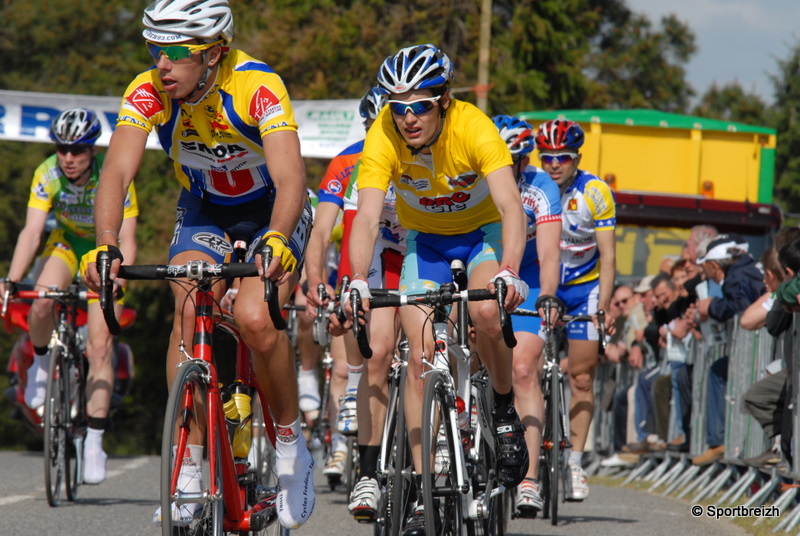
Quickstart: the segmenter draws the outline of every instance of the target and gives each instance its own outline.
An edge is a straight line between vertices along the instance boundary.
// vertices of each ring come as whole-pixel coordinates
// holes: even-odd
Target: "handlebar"
[[[169,280],[182,278],[198,282],[209,282],[216,279],[226,279],[259,276],[255,263],[232,263],[212,264],[205,261],[191,261],[183,265],[121,265],[118,274],[120,278],[132,280]],[[99,251],[97,257],[97,263],[100,280],[100,305],[110,332],[114,335],[118,334],[121,328],[114,313],[113,285],[110,279],[111,260],[107,251]],[[286,322],[282,316],[275,282],[269,279],[265,279],[264,301],[268,303],[270,316],[277,330],[286,329]],[[262,270],[266,270],[272,258],[272,249],[265,245],[262,254]]]
[[[378,295],[370,297],[370,308],[398,307],[406,305],[421,305],[433,307],[445,307],[454,303],[464,301],[474,301],[493,300],[497,301],[500,313],[500,322],[505,343],[510,348],[515,347],[517,342],[513,330],[511,319],[504,307],[507,285],[503,278],[496,278],[495,283],[495,293],[491,292],[487,289],[462,290],[458,291],[452,283],[443,284],[438,289],[428,291],[424,293],[402,295],[389,293],[382,295]],[[367,336],[366,329],[358,324],[359,311],[363,311],[360,294],[356,289],[351,289],[350,294],[350,301],[354,319],[352,328],[362,354],[366,358],[370,358],[372,353]]]
[[[605,311],[601,309],[596,314],[599,327],[599,331],[598,350],[600,355],[604,355],[607,346],[605,320]],[[550,317],[550,308],[557,308],[559,312],[563,311],[563,302],[554,296],[552,300],[544,299],[539,304],[545,312],[545,319],[543,319],[547,327],[552,324]],[[594,322],[594,315],[569,315],[561,313],[560,316],[561,321],[567,324],[573,322]],[[538,311],[517,308],[512,315],[541,317]]]
[[[74,284],[65,289],[48,288],[47,290],[18,290],[15,282],[6,281],[6,287],[3,296],[3,302],[0,311],[0,317],[5,317],[8,309],[8,305],[12,298],[21,299],[50,299],[58,301],[72,300],[79,301],[85,301],[89,299],[95,299],[100,298],[98,294],[87,289],[79,287]]]

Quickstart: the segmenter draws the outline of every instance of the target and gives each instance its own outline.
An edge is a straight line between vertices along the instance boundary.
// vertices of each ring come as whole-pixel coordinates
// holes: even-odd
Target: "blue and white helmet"
[[[50,130],[50,137],[56,144],[65,145],[85,144],[93,146],[101,135],[101,125],[95,113],[89,110],[81,108],[72,108],[62,112],[53,120]]]
[[[407,47],[386,58],[379,70],[377,81],[379,86],[384,88],[387,92],[397,94],[416,89],[424,89],[447,88],[453,79],[453,68],[449,57],[435,46],[430,44]]]
[[[359,107],[359,112],[362,118],[367,119],[376,119],[379,113],[385,104],[387,97],[385,90],[377,86],[371,88],[361,99]]]
[[[494,123],[497,128],[500,135],[507,145],[513,157],[523,157],[532,152],[535,147],[533,135],[533,127],[522,119],[516,117],[505,115],[498,115],[493,118]]]

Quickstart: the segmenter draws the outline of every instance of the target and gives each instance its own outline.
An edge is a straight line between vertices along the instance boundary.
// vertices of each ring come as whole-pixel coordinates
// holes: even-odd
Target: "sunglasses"
[[[56,144],[56,152],[62,155],[70,154],[74,156],[83,154],[87,152],[91,149],[92,145],[82,144]]]
[[[629,297],[613,302],[613,305],[617,307],[627,304],[628,300],[629,302],[630,297]]]
[[[167,45],[160,45],[151,41],[146,41],[146,45],[149,52],[155,61],[158,61],[162,53],[166,58],[173,62],[190,58],[194,54],[210,48],[222,42],[221,39],[210,43],[198,45],[175,44]]]
[[[575,153],[560,153],[558,154],[540,154],[540,159],[542,163],[547,164],[552,164],[555,160],[560,164],[567,164],[571,162],[579,156]]]
[[[388,100],[387,102],[393,115],[404,116],[410,111],[414,115],[422,115],[431,111],[435,106],[436,101],[440,99],[441,95],[435,97],[418,99],[413,101],[407,102],[395,100]]]

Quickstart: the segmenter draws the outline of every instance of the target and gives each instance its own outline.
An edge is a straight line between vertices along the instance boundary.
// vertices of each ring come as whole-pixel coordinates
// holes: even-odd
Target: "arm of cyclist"
[[[37,208],[28,207],[27,211],[25,224],[19,234],[9,269],[7,279],[12,282],[18,282],[22,280],[35,257],[40,245],[42,235],[45,229],[48,212]],[[5,281],[0,281],[0,300],[1,302],[6,289]]]
[[[270,222],[270,229],[262,238],[266,244],[273,247],[273,258],[265,273],[259,274],[263,277],[273,279],[279,285],[287,281],[296,267],[298,262],[289,246],[288,240],[299,222],[306,201],[305,170],[300,151],[299,137],[295,131],[280,131],[268,133],[262,137],[262,143],[267,167],[275,185],[276,195]],[[257,253],[255,261],[261,272],[261,256]]]
[[[123,220],[120,230],[119,237],[119,248],[127,264],[131,265],[135,263],[138,247],[136,240],[136,231],[138,223],[137,217],[131,217]],[[122,287],[125,287],[125,281],[119,278],[114,281]]]
[[[525,245],[526,218],[522,205],[518,189],[510,166],[505,166],[490,173],[486,177],[490,192],[496,206],[501,215],[503,252],[500,264],[501,270],[497,275],[504,278],[508,284],[508,291],[505,301],[506,310],[511,311],[520,305],[527,295],[529,286],[516,275],[519,270]],[[491,291],[494,287],[494,277],[488,286]]]
[[[539,281],[541,295],[556,295],[560,280],[560,239],[562,226],[560,220],[541,223],[537,223],[536,232],[536,244],[540,270]],[[560,319],[557,307],[551,307],[549,318],[558,323]],[[544,311],[539,309],[540,318],[547,318]]]
[[[128,189],[138,170],[145,149],[148,133],[144,130],[130,125],[119,125],[112,135],[102,170],[94,205],[94,214],[97,246],[116,247],[119,241],[123,218],[124,204]],[[96,259],[99,249],[95,249],[86,254],[81,262],[81,271],[85,284],[92,290],[99,291],[99,275],[97,271]],[[114,259],[111,266],[111,279],[115,280],[122,259]]]
[[[614,288],[614,283],[616,275],[616,264],[615,233],[612,227],[607,229],[598,229],[596,233],[596,241],[600,256],[600,266],[599,287],[598,310],[608,311]],[[610,315],[605,315],[605,322],[606,334],[613,335],[615,331],[614,318]]]
[[[384,205],[385,192],[377,188],[368,187],[359,189],[357,213],[353,221],[350,237],[350,261],[353,278],[349,288],[356,288],[361,294],[364,311],[369,311],[369,301],[368,284],[366,275],[369,271],[378,234],[380,218]],[[347,299],[345,301],[345,310],[350,320],[352,320],[352,310]],[[366,323],[364,319],[360,319],[361,323]]]
[[[318,284],[324,284],[328,295],[333,295],[333,290],[326,282],[326,257],[331,235],[340,209],[335,203],[320,201],[315,212],[314,223],[306,249],[304,264],[308,283],[308,290],[306,296],[309,306],[306,312],[310,319],[315,316],[317,307],[326,305],[328,300],[320,300],[318,292]]]

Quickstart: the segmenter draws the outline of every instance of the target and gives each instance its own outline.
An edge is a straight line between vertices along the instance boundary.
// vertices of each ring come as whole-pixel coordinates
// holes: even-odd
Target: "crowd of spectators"
[[[741,408],[756,419],[770,439],[769,448],[762,454],[742,461],[757,467],[777,465],[781,471],[791,467],[791,434],[792,366],[791,335],[792,313],[800,310],[800,227],[784,227],[775,234],[772,245],[757,260],[750,254],[748,242],[736,233],[719,234],[712,226],[697,226],[692,231],[679,259],[664,258],[659,273],[646,276],[634,285],[620,285],[616,288],[609,313],[615,317],[617,331],[609,341],[605,360],[618,365],[603,397],[608,403],[602,408],[613,413],[613,454],[601,462],[602,467],[617,467],[635,464],[640,455],[663,450],[689,453],[692,434],[701,434],[706,449],[690,460],[696,465],[707,465],[724,459],[729,352],[718,352],[727,348],[735,320],[739,322],[739,329],[754,330],[764,328],[775,339],[773,360],[765,370],[766,376],[752,385],[740,402]],[[706,381],[705,430],[692,430],[692,382]],[[700,350],[716,353],[701,356],[711,361],[704,379],[693,378],[694,360]]]

